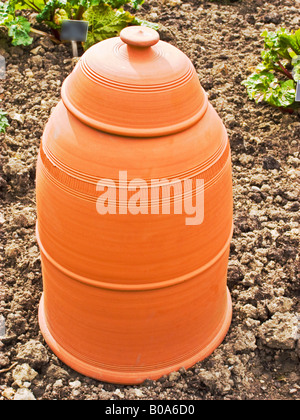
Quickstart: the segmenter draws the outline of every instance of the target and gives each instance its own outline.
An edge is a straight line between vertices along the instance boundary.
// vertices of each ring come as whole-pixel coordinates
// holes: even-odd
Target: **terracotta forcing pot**
[[[103,381],[127,384],[141,383],[146,379],[156,379],[182,367],[187,368],[208,356],[222,341],[231,323],[231,300],[226,284],[229,247],[232,234],[232,192],[230,148],[225,128],[199,83],[198,77],[190,60],[178,49],[160,40],[157,32],[144,27],[128,27],[119,36],[96,44],[85,53],[62,87],[62,98],[47,123],[41,144],[37,167],[37,237],[41,253],[44,290],[39,307],[39,323],[46,342],[60,359],[78,372]]]

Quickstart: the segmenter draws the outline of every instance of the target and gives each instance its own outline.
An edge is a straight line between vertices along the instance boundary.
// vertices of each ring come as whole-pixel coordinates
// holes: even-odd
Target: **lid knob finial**
[[[147,27],[141,26],[130,26],[125,28],[121,31],[120,36],[121,40],[128,45],[143,48],[150,47],[158,43],[160,38],[158,32],[155,30]]]

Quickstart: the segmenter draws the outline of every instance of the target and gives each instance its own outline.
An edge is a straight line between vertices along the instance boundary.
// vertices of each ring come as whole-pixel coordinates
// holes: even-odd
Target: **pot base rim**
[[[159,369],[154,369],[150,371],[138,372],[121,372],[103,369],[81,360],[76,357],[62,347],[54,338],[50,332],[47,325],[44,309],[44,292],[40,300],[38,316],[39,324],[41,332],[47,344],[57,357],[70,368],[83,375],[97,380],[109,383],[127,385],[133,385],[142,384],[146,379],[157,380],[163,376],[183,368],[187,369],[210,356],[213,352],[223,341],[230,327],[232,318],[232,302],[230,293],[227,287],[227,306],[223,319],[217,332],[208,345],[192,356],[182,362]]]

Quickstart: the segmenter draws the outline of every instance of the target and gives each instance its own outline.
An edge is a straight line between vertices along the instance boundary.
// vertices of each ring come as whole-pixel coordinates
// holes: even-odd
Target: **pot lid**
[[[139,26],[131,26],[122,30],[119,37],[111,38],[94,45],[85,52],[71,74],[67,77],[62,87],[62,100],[69,111],[86,124],[102,131],[124,136],[143,137],[152,137],[165,135],[181,131],[196,123],[203,115],[206,110],[208,101],[207,96],[201,86],[196,72],[189,58],[182,52],[172,45],[160,40],[158,32],[150,28]]]

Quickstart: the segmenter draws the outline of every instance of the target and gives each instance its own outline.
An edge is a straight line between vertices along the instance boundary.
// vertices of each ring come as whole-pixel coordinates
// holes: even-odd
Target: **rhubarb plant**
[[[158,29],[157,25],[138,18],[133,14],[123,8],[125,6],[131,6],[136,11],[145,0],[36,0],[9,0],[5,2],[0,1],[0,27],[4,25],[7,29],[13,45],[30,45],[33,41],[31,32],[42,33],[32,26],[28,20],[22,13],[23,10],[29,10],[36,13],[35,19],[37,23],[46,25],[49,29],[54,40],[60,41],[60,35],[62,24],[64,20],[88,20],[89,26],[87,41],[84,45],[85,50],[95,43],[114,36],[118,36],[121,30],[125,27],[131,25],[143,25]]]
[[[257,66],[255,70],[242,84],[246,87],[249,98],[257,103],[267,103],[272,106],[291,112],[300,107],[299,103],[295,101],[296,94],[297,82],[300,78],[300,29],[294,32],[288,32],[285,28],[281,28],[275,32],[270,32],[266,30],[261,34],[264,39],[264,49],[261,54],[262,62]]]

